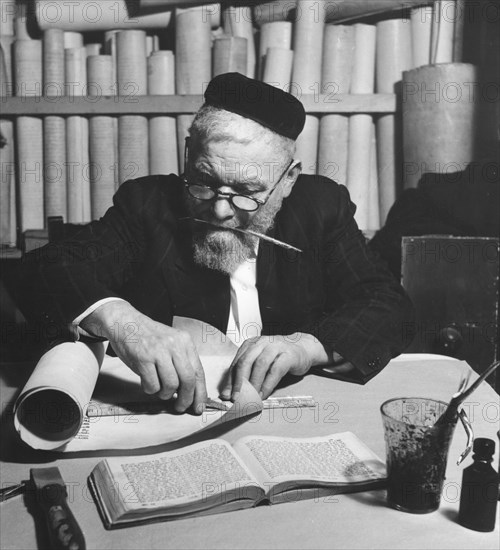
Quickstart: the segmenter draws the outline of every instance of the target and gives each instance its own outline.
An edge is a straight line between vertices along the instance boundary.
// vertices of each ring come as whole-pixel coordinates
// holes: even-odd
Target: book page
[[[350,432],[345,432],[324,437],[304,438],[256,437],[246,437],[237,441],[234,448],[247,464],[261,482],[278,482],[288,480],[306,481],[305,480],[326,482],[334,484],[350,484],[382,479],[385,477],[385,465],[363,442]]]
[[[218,439],[199,443],[183,449],[142,457],[110,458],[104,461],[112,478],[113,486],[118,493],[119,499],[126,510],[140,510],[146,508],[171,507],[196,502],[206,503],[210,500],[211,506],[225,503],[227,499],[227,491],[232,491],[232,499],[245,498],[245,488],[254,487],[258,484],[249,470],[242,462],[228,443]],[[100,488],[102,494],[105,490],[109,499],[109,491],[113,491],[111,487]]]

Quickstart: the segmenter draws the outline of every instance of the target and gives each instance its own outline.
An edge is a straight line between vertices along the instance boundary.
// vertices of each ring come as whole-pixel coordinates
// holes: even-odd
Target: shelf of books
[[[0,0],[0,112],[1,149],[0,244],[5,248],[19,246],[25,232],[45,230],[48,216],[62,216],[66,222],[81,223],[100,218],[111,204],[113,194],[123,181],[150,174],[183,172],[183,142],[208,81],[219,73],[237,71],[291,92],[302,100],[308,113],[305,128],[297,142],[297,157],[302,160],[303,172],[324,175],[347,186],[357,207],[356,218],[361,229],[371,231],[379,228],[396,197],[402,170],[401,123],[398,99],[403,72],[439,60],[452,60],[454,26],[441,24],[439,44],[431,35],[434,14],[442,2],[383,0],[335,2],[307,0],[218,4],[189,0],[142,0],[132,3],[121,0],[100,3],[35,0],[32,4],[13,0]],[[133,3],[137,12],[129,12]]]

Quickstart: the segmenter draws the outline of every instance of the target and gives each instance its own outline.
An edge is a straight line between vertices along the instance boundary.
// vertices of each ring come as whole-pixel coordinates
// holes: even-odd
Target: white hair
[[[221,142],[230,141],[247,144],[257,141],[261,142],[269,146],[281,160],[284,168],[291,161],[295,153],[295,141],[279,134],[268,128],[250,119],[229,111],[209,105],[203,105],[196,114],[189,131],[194,147],[199,143],[206,140]]]

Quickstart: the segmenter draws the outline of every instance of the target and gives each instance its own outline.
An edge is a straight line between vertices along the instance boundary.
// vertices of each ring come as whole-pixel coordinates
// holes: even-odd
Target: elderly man
[[[74,240],[46,247],[28,257],[19,284],[31,297],[29,302],[40,321],[70,327],[73,338],[96,337],[108,339],[115,353],[140,377],[144,391],[166,400],[174,398],[177,410],[200,412],[207,397],[203,369],[190,335],[171,327],[174,315],[195,318],[215,326],[239,345],[222,397],[233,400],[246,378],[266,399],[285,374],[303,375],[314,366],[331,365],[333,371],[356,382],[366,382],[405,348],[402,325],[412,317],[412,307],[402,288],[368,248],[353,218],[355,209],[345,188],[326,178],[301,175],[301,161],[294,158],[295,142],[305,122],[304,106],[294,97],[278,89],[231,72],[213,79],[207,88],[203,107],[197,112],[186,143],[184,175],[152,176],[124,183],[115,195],[114,204],[101,220],[83,227]]]

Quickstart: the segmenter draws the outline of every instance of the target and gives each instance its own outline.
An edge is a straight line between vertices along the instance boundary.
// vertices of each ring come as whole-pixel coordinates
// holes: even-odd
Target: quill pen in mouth
[[[218,229],[227,230],[241,233],[253,236],[263,240],[265,240],[288,250],[293,250],[298,252],[302,252],[302,250],[291,245],[269,236],[249,229],[245,229],[237,227],[225,227],[214,224],[201,219],[195,218],[185,217],[187,218],[181,218],[181,220],[188,220],[199,223],[205,224]]]

